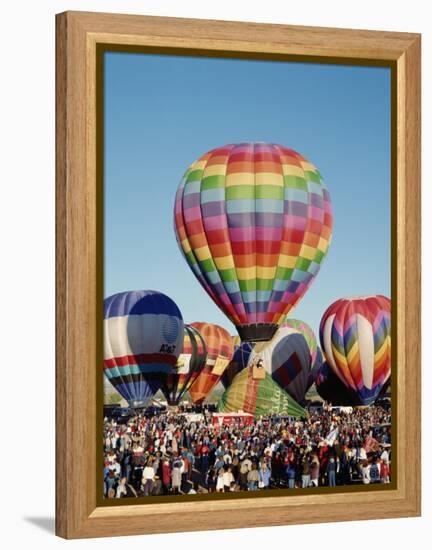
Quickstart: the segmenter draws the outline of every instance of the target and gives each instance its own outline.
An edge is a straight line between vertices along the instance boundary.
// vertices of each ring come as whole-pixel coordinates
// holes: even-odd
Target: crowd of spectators
[[[267,490],[271,488],[301,488],[344,485],[356,483],[389,483],[391,476],[391,412],[379,406],[373,405],[366,408],[356,408],[346,411],[334,410],[328,405],[300,420],[272,417],[263,417],[249,425],[213,425],[211,414],[205,411],[198,420],[186,414],[165,412],[151,416],[139,414],[122,423],[107,417],[104,421],[104,493],[107,498],[196,493]]]

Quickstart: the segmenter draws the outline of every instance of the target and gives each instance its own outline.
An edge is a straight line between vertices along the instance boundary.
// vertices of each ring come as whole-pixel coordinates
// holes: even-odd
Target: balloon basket
[[[252,374],[252,378],[255,380],[261,380],[265,379],[266,373],[265,368],[263,367],[259,367],[255,365],[251,368],[253,369]]]
[[[128,402],[130,410],[131,409],[138,414],[139,410],[145,409],[148,405],[148,401],[140,400],[132,400],[128,401]]]

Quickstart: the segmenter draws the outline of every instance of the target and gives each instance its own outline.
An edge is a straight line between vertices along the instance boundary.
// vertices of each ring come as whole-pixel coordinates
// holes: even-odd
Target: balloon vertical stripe
[[[321,345],[327,361],[330,367],[351,393],[355,394],[360,403],[366,405],[372,404],[391,375],[391,303],[389,299],[383,296],[371,296],[365,298],[343,299],[337,301],[330,306],[324,314],[320,326],[320,335]]]

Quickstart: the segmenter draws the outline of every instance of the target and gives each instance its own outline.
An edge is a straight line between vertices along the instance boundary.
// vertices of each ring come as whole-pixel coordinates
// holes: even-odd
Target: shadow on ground
[[[56,533],[55,532],[55,521],[54,517],[25,517],[24,520],[38,527],[43,530],[52,534]]]

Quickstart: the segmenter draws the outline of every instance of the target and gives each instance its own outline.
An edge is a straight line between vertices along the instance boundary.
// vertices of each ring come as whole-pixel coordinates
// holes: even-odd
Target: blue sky
[[[234,327],[203,290],[193,275],[178,249],[173,228],[173,208],[175,192],[183,174],[191,162],[208,150],[224,144],[248,141],[265,141],[282,144],[296,150],[317,166],[324,178],[331,196],[334,220],[332,245],[315,280],[291,316],[308,322],[316,332],[322,315],[329,304],[340,297],[378,293],[390,296],[390,69],[384,68],[150,55],[111,52],[105,54],[105,165],[104,198],[105,207],[104,258],[105,296],[125,290],[152,289],[161,291],[172,297],[181,310],[186,322],[207,321],[222,325],[235,334]]]

